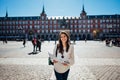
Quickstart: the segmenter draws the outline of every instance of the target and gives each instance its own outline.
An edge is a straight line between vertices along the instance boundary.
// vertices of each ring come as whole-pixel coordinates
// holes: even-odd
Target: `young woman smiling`
[[[56,59],[53,59],[54,66],[54,70],[55,74],[57,80],[67,80],[70,69],[70,66],[74,64],[74,47],[71,43],[70,45],[70,38],[67,32],[63,31],[61,31],[59,35],[59,43],[54,47],[53,54],[55,58],[56,56]]]

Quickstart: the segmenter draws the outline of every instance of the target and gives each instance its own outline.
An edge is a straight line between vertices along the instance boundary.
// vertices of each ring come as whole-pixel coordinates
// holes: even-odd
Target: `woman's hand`
[[[57,63],[59,61],[53,60],[53,63]]]

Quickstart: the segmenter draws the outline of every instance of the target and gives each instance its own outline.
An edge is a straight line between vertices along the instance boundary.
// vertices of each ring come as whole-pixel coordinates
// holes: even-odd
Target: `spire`
[[[85,12],[84,7],[84,3],[83,6],[82,12],[84,13]]]
[[[4,17],[8,17],[8,12],[6,8],[6,16]]]
[[[84,3],[83,6],[82,12],[85,12],[84,7]]]
[[[85,12],[84,5],[83,3],[82,10],[82,11],[80,15],[82,19],[85,19],[86,18],[86,14],[88,13]]]
[[[42,14],[45,14],[44,5],[43,6]]]
[[[43,20],[46,19],[48,18],[45,16],[47,16],[45,12],[44,5],[43,6],[42,13],[40,15],[42,20],[43,18]]]

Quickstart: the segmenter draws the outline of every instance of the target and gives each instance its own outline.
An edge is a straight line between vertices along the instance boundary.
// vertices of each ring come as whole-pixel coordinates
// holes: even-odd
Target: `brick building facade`
[[[84,9],[84,5],[82,8],[83,8],[81,14],[80,12],[80,16],[76,17],[48,17],[46,13],[45,14],[44,5],[43,8],[41,15],[40,13],[40,16],[16,17],[9,17],[8,14],[7,10],[6,12],[6,16],[4,17],[0,17],[0,36],[1,40],[3,38],[13,39],[22,38],[28,38],[29,40],[33,38],[34,36],[36,37],[38,36],[45,40],[55,40],[58,38],[58,34],[60,30],[68,30],[70,33],[71,40],[84,40],[85,38],[90,40],[95,39],[111,38],[115,38],[120,37],[120,16],[119,14],[111,15],[87,15],[87,14]]]

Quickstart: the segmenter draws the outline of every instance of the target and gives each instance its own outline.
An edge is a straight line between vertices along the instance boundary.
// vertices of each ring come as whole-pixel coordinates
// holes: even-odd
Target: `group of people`
[[[115,46],[120,47],[120,38],[115,38],[117,39],[107,39],[105,40],[106,46]]]
[[[3,39],[3,44],[6,43],[7,45],[7,38]]]
[[[35,53],[39,50],[40,53],[41,51],[41,39],[39,38],[35,39],[37,38],[33,38],[32,40],[33,48],[33,53]]]

